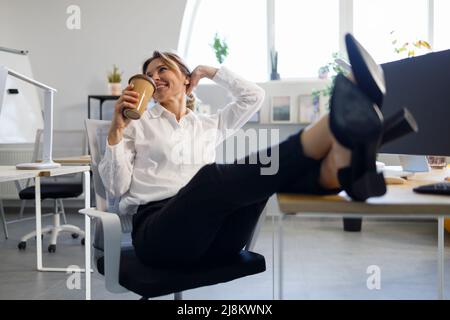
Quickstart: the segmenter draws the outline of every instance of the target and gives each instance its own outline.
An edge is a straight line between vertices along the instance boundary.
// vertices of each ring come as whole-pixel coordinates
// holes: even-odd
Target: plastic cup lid
[[[156,89],[156,85],[153,80],[149,77],[143,74],[137,74],[133,76],[129,79],[128,83],[131,83],[132,79],[139,78],[146,80],[151,83],[154,88]]]

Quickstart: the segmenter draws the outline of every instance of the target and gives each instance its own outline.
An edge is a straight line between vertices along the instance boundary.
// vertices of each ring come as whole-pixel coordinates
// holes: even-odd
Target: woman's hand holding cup
[[[126,108],[136,109],[136,105],[139,100],[139,93],[133,90],[133,84],[129,84],[123,91],[122,95],[120,97],[116,102],[112,121],[110,129],[108,136],[108,141],[110,145],[118,144],[122,138],[123,131],[129,124],[133,120],[123,117],[123,109]]]

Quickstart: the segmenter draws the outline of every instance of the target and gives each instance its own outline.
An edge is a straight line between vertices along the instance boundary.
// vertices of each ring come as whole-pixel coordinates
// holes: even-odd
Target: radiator
[[[18,163],[29,162],[31,161],[33,154],[33,148],[0,148],[0,165],[14,165]],[[19,199],[16,187],[14,182],[2,182],[0,185],[0,199]],[[24,185],[26,181],[21,181],[22,185]]]

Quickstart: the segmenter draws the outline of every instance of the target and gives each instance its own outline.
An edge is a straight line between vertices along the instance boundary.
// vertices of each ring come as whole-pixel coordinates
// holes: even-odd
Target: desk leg
[[[85,215],[85,282],[86,289],[85,287],[86,300],[91,300],[91,250],[90,227],[90,217],[87,215]],[[83,172],[84,178],[84,184],[85,204],[85,208],[90,208],[90,172],[88,171]]]
[[[42,263],[42,232],[41,209],[41,192],[40,177],[36,177],[35,180],[35,199],[36,221],[36,239],[37,261],[37,270],[42,271],[43,268]]]
[[[278,300],[282,300],[283,298],[283,224],[284,214],[281,213],[278,219]]]
[[[274,300],[277,298],[276,293],[276,269],[275,271],[276,265],[276,260],[277,258],[275,254],[275,235],[276,233],[275,218],[276,217],[272,216],[272,224],[271,228],[272,234],[272,300]]]
[[[90,99],[88,96],[88,117],[86,118],[90,119],[91,110],[90,105]]]
[[[102,120],[102,115],[103,111],[102,113],[102,107],[103,101],[100,101],[99,112],[100,112],[99,115],[99,120]]]
[[[8,236],[7,224],[4,210],[2,201],[0,198],[0,213],[2,221],[3,228],[5,237],[5,239],[8,239],[9,235]]]
[[[438,220],[438,299],[443,301],[444,297],[444,217],[439,217]]]

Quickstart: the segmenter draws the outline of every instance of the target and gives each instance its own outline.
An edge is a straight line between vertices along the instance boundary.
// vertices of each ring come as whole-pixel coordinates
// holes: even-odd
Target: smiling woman
[[[156,91],[154,96],[154,100],[163,104],[166,103],[167,98],[174,98],[183,99],[186,92],[186,88],[190,83],[191,72],[184,62],[176,54],[170,53],[163,53],[155,50],[152,57],[147,60],[143,65],[142,72],[154,80],[156,85]],[[188,93],[188,99],[186,107],[192,110],[194,109],[195,98],[192,93]],[[176,79],[171,79],[174,75]],[[168,73],[169,68],[172,72]]]

